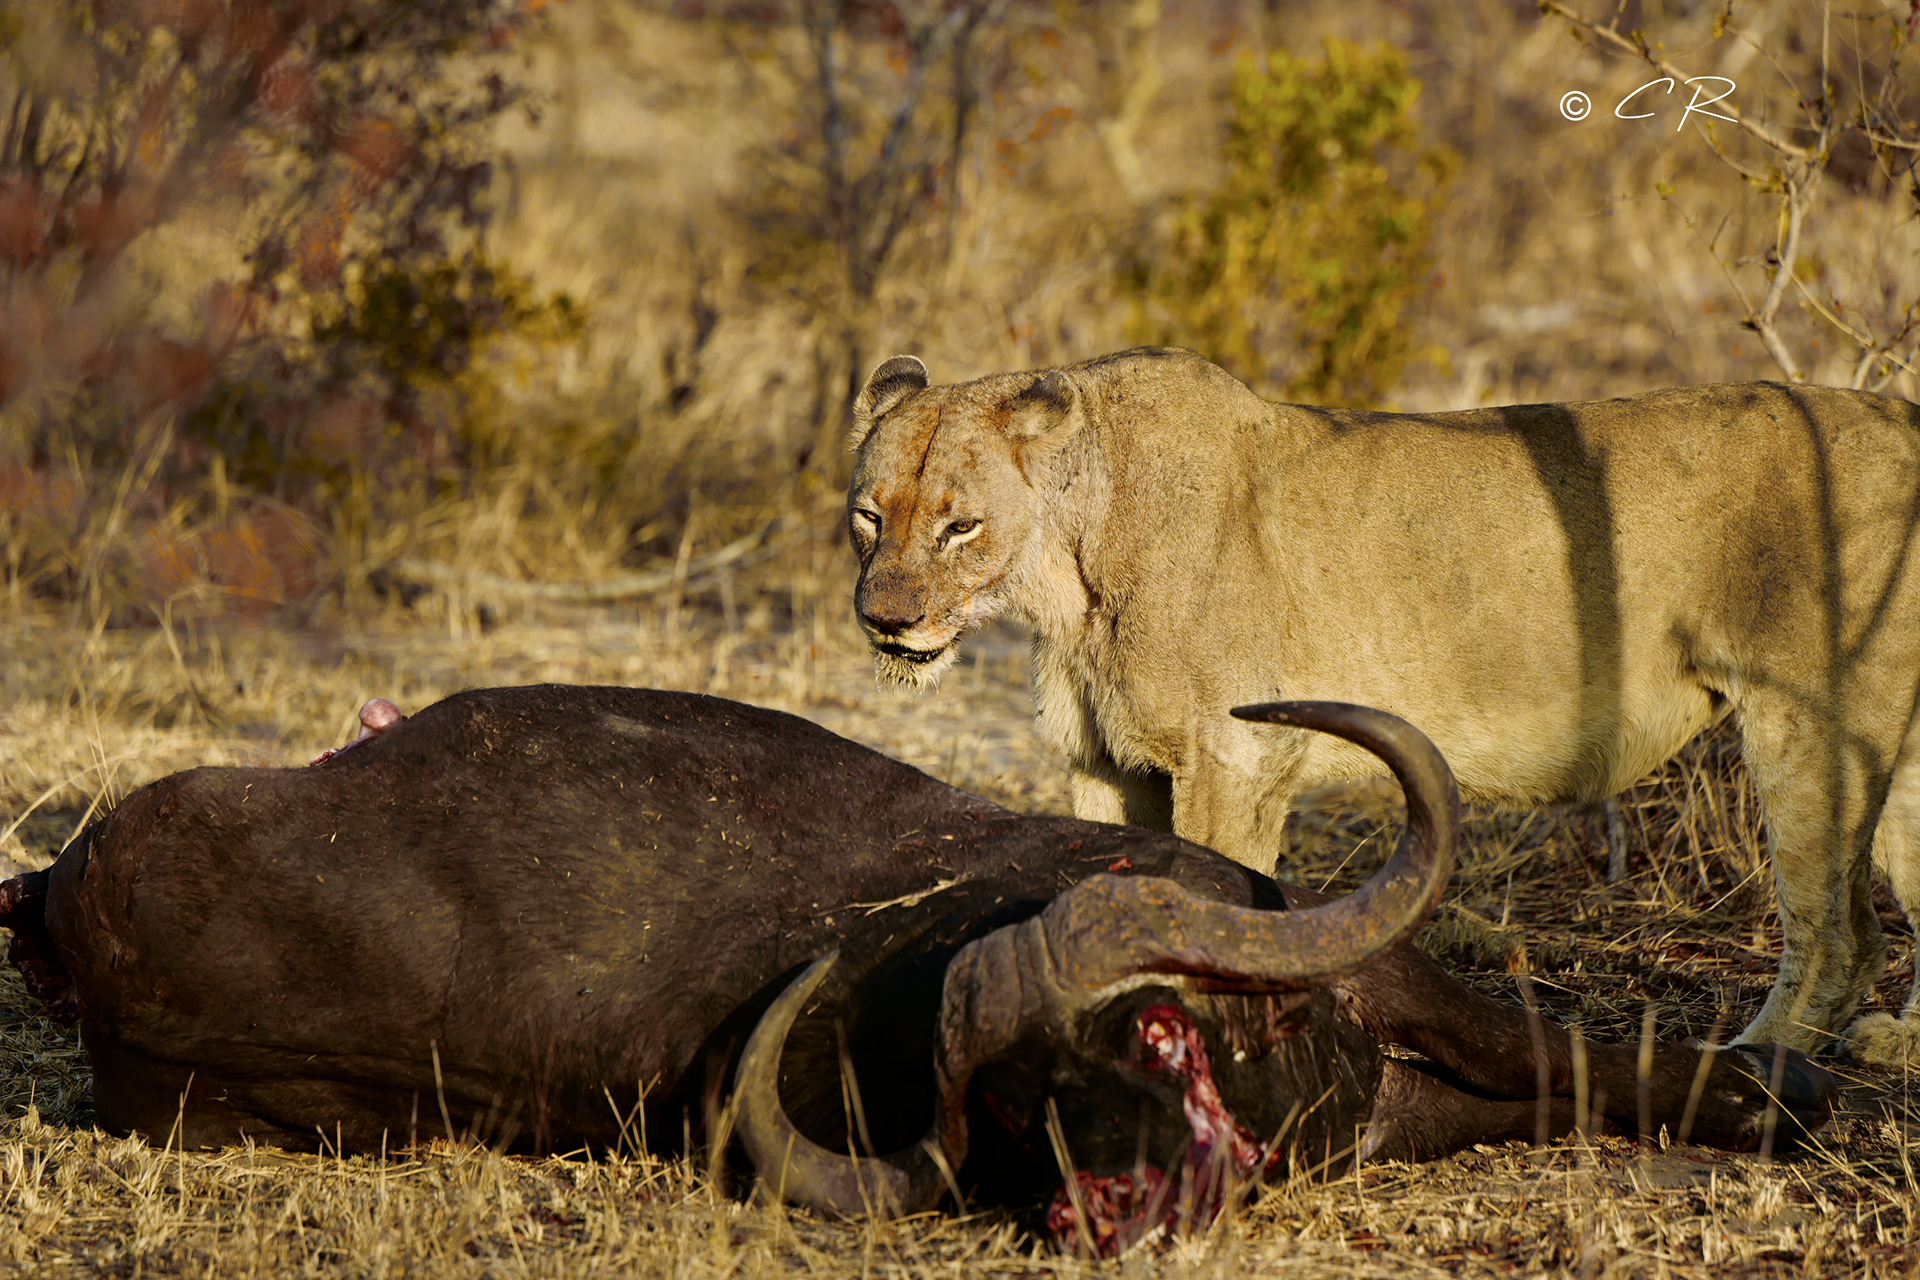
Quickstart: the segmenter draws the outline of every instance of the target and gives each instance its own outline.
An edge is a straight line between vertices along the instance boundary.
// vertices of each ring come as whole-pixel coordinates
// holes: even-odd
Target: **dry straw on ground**
[[[0,987],[0,1267],[36,1275],[945,1275],[1051,1274],[1638,1275],[1907,1274],[1920,1193],[1912,1168],[1920,1118],[1899,1075],[1842,1071],[1848,1108],[1810,1155],[1772,1163],[1612,1135],[1547,1147],[1484,1149],[1425,1165],[1373,1167],[1330,1184],[1274,1188],[1197,1237],[1097,1266],[1051,1254],[1019,1215],[936,1216],[895,1224],[835,1223],[741,1199],[738,1176],[714,1182],[706,1155],[667,1163],[633,1152],[537,1162],[440,1144],[379,1159],[247,1150],[188,1152],[113,1139],[89,1128],[87,1067],[73,1035],[44,1018],[8,972]],[[453,636],[394,621],[360,631],[182,628],[170,643],[148,631],[86,632],[45,617],[10,617],[0,634],[11,716],[0,728],[0,831],[49,790],[50,800],[7,835],[6,849],[37,863],[93,800],[189,762],[224,759],[296,764],[347,735],[359,700],[381,693],[415,707],[457,687],[554,679],[686,687],[790,708],[1000,801],[1028,809],[1064,809],[1064,773],[1034,738],[1027,707],[1024,646],[1010,633],[983,634],[937,696],[919,701],[878,687],[830,589],[790,617],[796,583],[749,577],[738,583],[731,629],[713,596],[507,618],[480,634]],[[1709,1033],[1749,1017],[1771,980],[1778,942],[1751,799],[1727,745],[1712,738],[1624,798],[1611,829],[1603,806],[1472,816],[1466,858],[1425,945],[1480,987],[1511,1001],[1525,971],[1542,1006],[1597,1037],[1636,1038],[1651,1007],[1659,1037]],[[1373,867],[1395,816],[1391,792],[1365,786],[1326,798],[1295,821],[1290,874],[1315,885],[1354,883]],[[1912,961],[1910,940],[1897,932],[1882,1005],[1901,999]]]

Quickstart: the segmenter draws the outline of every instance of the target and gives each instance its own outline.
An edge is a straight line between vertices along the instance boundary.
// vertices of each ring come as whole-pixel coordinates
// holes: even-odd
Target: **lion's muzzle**
[[[958,632],[940,639],[911,643],[877,634],[865,625],[864,615],[862,621],[878,673],[892,683],[924,689],[932,687],[956,657]]]

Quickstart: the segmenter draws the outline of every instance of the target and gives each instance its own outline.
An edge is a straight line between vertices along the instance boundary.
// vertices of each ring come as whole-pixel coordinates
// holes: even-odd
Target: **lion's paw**
[[[1920,1014],[1909,1012],[1898,1017],[1885,1013],[1870,1014],[1857,1019],[1848,1029],[1845,1036],[1846,1048],[1853,1059],[1863,1064],[1899,1068],[1920,1068]]]

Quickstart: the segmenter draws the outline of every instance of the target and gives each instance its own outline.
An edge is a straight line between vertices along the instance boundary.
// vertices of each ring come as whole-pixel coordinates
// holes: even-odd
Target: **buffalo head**
[[[1409,822],[1394,855],[1364,887],[1348,897],[1299,911],[1264,911],[1210,900],[1159,878],[1095,875],[1068,889],[1037,915],[968,943],[946,968],[935,1053],[939,1097],[924,1140],[903,1151],[858,1159],[817,1146],[788,1120],[779,1099],[780,1059],[788,1031],[834,962],[823,957],[778,998],[750,1038],[738,1073],[739,1132],[764,1181],[787,1199],[842,1213],[929,1208],[966,1171],[1004,1196],[1057,1187],[1047,1219],[1062,1242],[1105,1253],[1176,1217],[1209,1216],[1231,1188],[1267,1174],[1338,1170],[1366,1152],[1367,1126],[1382,1069],[1375,1039],[1335,1016],[1330,986],[1409,937],[1431,914],[1453,870],[1460,801],[1446,763],[1423,735],[1390,714],[1344,704],[1291,702],[1236,710],[1244,718],[1320,729],[1362,744],[1386,761],[1406,791]]]

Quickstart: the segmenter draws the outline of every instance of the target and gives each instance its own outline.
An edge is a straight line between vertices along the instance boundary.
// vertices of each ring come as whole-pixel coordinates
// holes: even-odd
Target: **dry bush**
[[[435,393],[461,393],[475,354],[504,329],[528,334],[542,310],[517,296],[511,277],[471,254],[490,166],[473,146],[476,132],[517,100],[489,48],[511,36],[514,10],[425,0],[370,4],[346,0],[202,0],[181,4],[53,2],[0,8],[0,496],[0,537],[10,597],[49,596],[76,602],[84,617],[151,618],[163,609],[252,611],[309,593],[326,571],[318,541],[334,489],[353,470],[379,477],[404,462],[430,481],[453,427],[432,420]]]
[[[1181,209],[1170,245],[1156,244],[1136,269],[1143,296],[1137,330],[1144,339],[1190,346],[1263,392],[1310,403],[1371,406],[1398,383],[1420,347],[1404,312],[1429,287],[1433,223],[1458,161],[1446,147],[1423,143],[1411,113],[1422,86],[1407,73],[1403,56],[1385,45],[1366,51],[1331,38],[1314,64],[1275,50],[1264,62],[1244,57],[1234,75],[1227,175],[1216,192]]]

